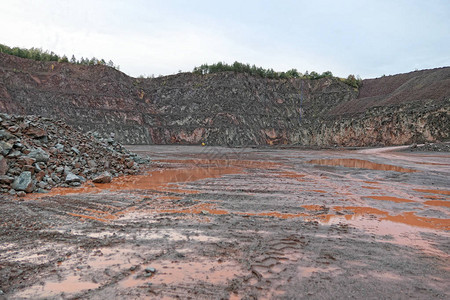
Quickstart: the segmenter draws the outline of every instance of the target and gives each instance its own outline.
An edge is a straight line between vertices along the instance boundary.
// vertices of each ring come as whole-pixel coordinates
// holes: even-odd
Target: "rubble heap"
[[[150,161],[130,152],[114,141],[114,135],[106,139],[102,139],[96,132],[84,134],[74,129],[63,122],[36,116],[20,116],[0,114],[0,192],[21,196],[31,192],[45,192],[56,186],[78,186],[87,180],[92,180],[96,182],[110,182],[112,177],[130,174],[136,174],[139,170],[139,164],[144,164]]]

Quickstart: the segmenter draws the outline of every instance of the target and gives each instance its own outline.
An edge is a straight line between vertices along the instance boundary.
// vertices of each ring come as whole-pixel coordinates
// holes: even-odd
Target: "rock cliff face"
[[[0,111],[17,114],[33,114],[60,119],[84,131],[96,131],[107,136],[113,131],[120,142],[130,144],[198,144],[204,142],[208,144],[237,146],[248,145],[283,144],[364,146],[373,145],[390,145],[448,139],[450,134],[450,68],[426,70],[374,79],[364,80],[362,88],[358,91],[337,79],[326,78],[318,80],[271,80],[231,72],[203,75],[187,73],[151,79],[135,79],[113,69],[103,66],[81,66],[62,63],[38,62],[0,54]]]

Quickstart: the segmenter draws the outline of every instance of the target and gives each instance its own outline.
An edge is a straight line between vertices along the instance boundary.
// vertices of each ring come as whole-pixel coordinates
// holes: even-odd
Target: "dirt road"
[[[448,299],[450,295],[448,280],[450,276],[450,155],[439,153],[410,153],[374,151],[303,151],[295,149],[234,149],[207,147],[157,146],[135,146],[130,149],[140,154],[147,154],[154,160],[151,168],[143,175],[118,178],[110,184],[86,184],[80,189],[54,189],[50,194],[30,196],[24,199],[0,197],[0,298],[111,299],[176,298],[189,299],[314,299],[351,298],[378,299],[387,298]]]

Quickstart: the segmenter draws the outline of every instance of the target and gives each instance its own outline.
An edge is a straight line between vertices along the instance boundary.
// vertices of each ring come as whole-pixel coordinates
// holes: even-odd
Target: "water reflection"
[[[338,166],[346,167],[351,168],[358,168],[376,170],[390,171],[410,173],[418,171],[415,170],[401,167],[392,165],[383,164],[375,163],[370,161],[357,159],[349,159],[320,159],[308,161],[308,163],[321,165]]]

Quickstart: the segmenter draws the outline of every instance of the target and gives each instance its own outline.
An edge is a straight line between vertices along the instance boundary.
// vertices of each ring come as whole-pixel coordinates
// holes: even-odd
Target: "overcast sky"
[[[10,46],[35,47],[51,50],[60,55],[104,58],[120,65],[120,69],[131,76],[148,75],[167,75],[176,73],[180,70],[189,71],[203,63],[215,63],[219,61],[230,63],[238,61],[281,71],[295,68],[302,72],[307,70],[321,72],[329,70],[335,75],[343,77],[351,73],[366,78],[450,65],[450,0],[291,0],[250,0],[228,1],[198,0],[183,1],[179,0],[147,1],[141,0],[116,1],[112,0],[65,1],[61,0],[23,1],[0,0],[0,43]]]

